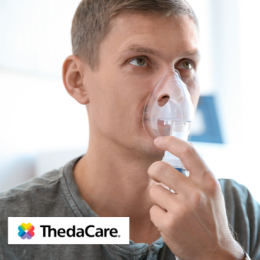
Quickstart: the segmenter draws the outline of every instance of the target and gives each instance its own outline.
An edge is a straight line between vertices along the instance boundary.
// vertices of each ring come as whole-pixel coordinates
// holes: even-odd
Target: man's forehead
[[[197,29],[192,20],[185,16],[177,18],[168,19],[160,19],[157,17],[149,17],[141,15],[135,15],[133,19],[127,19],[123,16],[115,23],[112,30],[112,34],[110,34],[110,46],[116,49],[116,54],[118,57],[130,54],[147,54],[168,59],[173,55],[174,57],[179,56],[184,56],[188,57],[192,56],[198,58],[200,56],[198,48],[198,34]]]

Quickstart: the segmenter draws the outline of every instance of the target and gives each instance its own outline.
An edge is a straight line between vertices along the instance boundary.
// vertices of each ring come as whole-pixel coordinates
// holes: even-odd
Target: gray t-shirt
[[[82,156],[72,160],[58,170],[54,170],[36,178],[31,179],[27,182],[0,194],[0,260],[26,259],[49,260],[69,259],[118,260],[133,260],[146,259],[150,260],[163,259],[165,260],[174,259],[174,255],[166,245],[161,238],[152,243],[150,249],[148,244],[144,243],[134,243],[131,239],[129,245],[116,244],[112,245],[7,245],[7,217],[98,217],[97,215],[81,197],[73,176],[73,168],[75,164]],[[237,234],[239,242],[248,253],[253,260],[260,260],[260,209],[259,205],[252,197],[248,190],[243,186],[232,180],[221,179],[220,181],[226,204],[228,220],[234,230]]]

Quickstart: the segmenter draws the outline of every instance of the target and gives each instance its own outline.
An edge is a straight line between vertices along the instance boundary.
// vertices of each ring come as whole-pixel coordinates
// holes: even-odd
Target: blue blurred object
[[[216,106],[214,96],[202,96],[200,97],[195,117],[195,121],[194,119],[193,127],[197,128],[200,128],[200,131],[195,131],[191,130],[191,132],[189,136],[189,141],[199,142],[218,143],[223,143],[223,140],[222,135],[220,129],[220,122],[219,122],[216,110]],[[201,116],[199,116],[200,120],[196,120],[196,114]],[[196,124],[201,124],[199,125],[196,126]],[[198,119],[198,115],[197,118]]]

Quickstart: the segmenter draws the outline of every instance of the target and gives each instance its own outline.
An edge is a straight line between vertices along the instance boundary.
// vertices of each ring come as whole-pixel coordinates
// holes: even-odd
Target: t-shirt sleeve
[[[248,189],[244,186],[240,184],[233,180],[219,179],[225,200],[228,220],[234,232],[234,234],[240,244],[253,260],[260,260],[260,206],[258,202],[254,199]]]

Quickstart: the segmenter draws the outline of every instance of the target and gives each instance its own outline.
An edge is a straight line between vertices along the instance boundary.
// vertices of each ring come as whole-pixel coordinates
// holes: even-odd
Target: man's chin
[[[136,144],[137,150],[142,154],[141,156],[150,158],[156,160],[160,160],[163,158],[164,154],[165,151],[160,149],[155,146],[153,142],[149,139],[149,140],[146,139],[141,141],[139,140]]]

